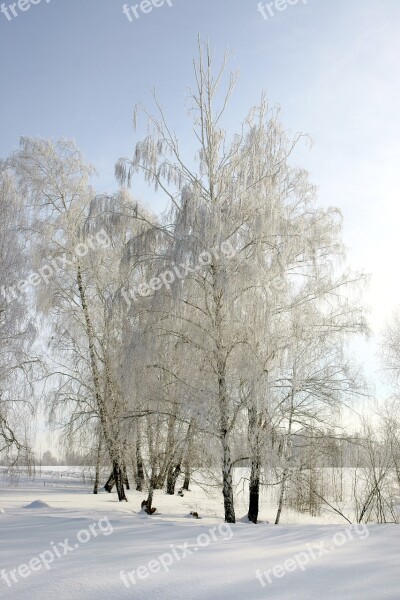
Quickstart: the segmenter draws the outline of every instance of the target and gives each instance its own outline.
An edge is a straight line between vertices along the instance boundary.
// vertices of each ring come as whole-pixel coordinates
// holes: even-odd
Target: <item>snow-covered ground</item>
[[[144,494],[129,492],[129,503],[118,503],[115,495],[102,492],[97,496],[90,494],[90,485],[83,483],[78,469],[47,468],[34,480],[24,477],[12,483],[0,480],[0,507],[5,510],[0,516],[0,598],[6,600],[38,600],[44,598],[65,600],[126,599],[134,597],[151,600],[225,599],[322,600],[400,600],[400,528],[395,525],[350,526],[303,521],[302,525],[284,524],[276,527],[265,522],[256,526],[243,522],[228,527],[221,519],[221,499],[219,493],[210,494],[197,485],[182,498],[157,492],[154,504],[159,511],[151,518],[139,511]],[[244,502],[239,495],[237,505],[239,515],[244,513]],[[198,521],[190,517],[190,511],[197,511],[202,518]],[[37,500],[48,505],[38,507]]]

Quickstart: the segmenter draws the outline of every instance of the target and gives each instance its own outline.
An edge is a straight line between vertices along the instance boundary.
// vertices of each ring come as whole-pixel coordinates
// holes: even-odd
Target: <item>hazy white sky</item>
[[[192,80],[192,57],[196,55],[197,34],[206,35],[220,56],[227,46],[232,50],[231,68],[241,74],[229,117],[229,125],[235,130],[250,106],[256,102],[263,88],[267,91],[271,104],[280,104],[282,121],[289,129],[310,133],[316,141],[311,151],[305,147],[295,158],[310,171],[319,189],[320,203],[337,205],[344,213],[344,236],[350,264],[371,274],[371,282],[364,299],[371,309],[370,323],[377,334],[388,315],[400,302],[399,263],[400,215],[399,186],[400,104],[400,0],[300,0],[280,12],[273,6],[274,16],[264,20],[254,0],[175,0],[129,21],[122,11],[123,2],[118,0],[42,0],[10,20],[0,12],[1,90],[0,101],[0,156],[4,157],[16,148],[20,134],[73,138],[99,170],[98,191],[113,191],[116,187],[113,176],[114,163],[118,157],[131,153],[135,140],[131,125],[133,106],[137,101],[150,102],[150,88],[155,85],[168,116],[188,151],[192,155],[184,100]],[[383,391],[376,372],[375,344],[360,347],[360,355],[365,359],[368,372]],[[151,191],[133,190],[155,210],[162,208]]]

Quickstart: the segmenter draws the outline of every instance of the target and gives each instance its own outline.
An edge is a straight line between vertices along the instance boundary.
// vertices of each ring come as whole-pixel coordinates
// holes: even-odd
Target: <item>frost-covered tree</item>
[[[286,321],[291,319],[291,311],[319,305],[322,313],[333,299],[337,312],[331,328],[341,327],[340,318],[354,331],[364,328],[363,319],[357,306],[345,301],[345,289],[359,278],[336,268],[342,249],[340,238],[340,216],[337,210],[316,208],[315,191],[305,171],[289,166],[290,155],[302,136],[288,137],[278,120],[278,111],[270,109],[264,96],[244,120],[240,133],[230,137],[222,124],[235,81],[232,75],[223,93],[224,67],[215,73],[210,49],[199,44],[199,59],[195,64],[195,89],[190,96],[197,164],[184,157],[178,141],[156,98],[158,112],[155,116],[144,109],[149,125],[149,135],[137,144],[132,159],[121,159],[116,165],[116,174],[121,184],[128,185],[139,174],[170,200],[169,229],[173,235],[169,248],[169,270],[186,263],[185,277],[176,277],[167,294],[159,294],[157,310],[162,314],[162,331],[184,348],[190,363],[187,373],[179,376],[190,389],[194,415],[201,406],[201,420],[211,436],[216,436],[220,443],[225,521],[235,522],[233,475],[233,466],[238,457],[232,457],[236,424],[248,409],[249,425],[252,451],[258,454],[252,466],[255,500],[259,477],[259,425],[271,435],[272,429],[265,419],[266,409],[272,404],[267,374],[284,363],[284,353],[290,345],[290,337],[285,339]]]
[[[29,274],[29,256],[26,250],[27,241],[24,237],[27,219],[18,185],[12,170],[7,163],[0,163],[0,280],[1,284],[0,297],[0,452],[13,452],[28,451],[31,429],[29,425],[35,405],[28,400],[31,395],[30,385],[33,379],[33,370],[37,362],[32,349],[32,345],[36,335],[30,300],[27,294],[27,278]]]
[[[126,500],[123,482],[123,443],[119,422],[121,399],[114,369],[115,331],[110,328],[117,323],[109,318],[109,305],[116,290],[114,274],[119,262],[109,250],[111,241],[99,221],[105,219],[103,212],[107,213],[107,199],[98,200],[89,184],[89,178],[93,173],[92,167],[86,163],[72,141],[60,140],[56,143],[40,139],[22,138],[20,150],[13,156],[13,165],[19,179],[19,184],[32,208],[32,230],[36,233],[34,258],[39,279],[37,287],[37,308],[46,317],[52,336],[49,344],[55,359],[50,369],[54,401],[62,404],[67,400],[76,403],[77,411],[74,415],[74,422],[98,418],[112,467],[119,499]],[[127,211],[134,208],[125,206]]]
[[[345,355],[345,342],[349,335],[366,332],[366,326],[362,314],[358,309],[354,312],[346,305],[339,308],[333,301],[332,296],[320,297],[317,304],[318,310],[311,304],[292,311],[289,342],[284,357],[284,363],[274,384],[277,403],[276,408],[276,416],[285,432],[282,455],[282,480],[280,488],[276,523],[279,523],[288,480],[300,465],[294,454],[293,438],[297,435],[314,437],[315,432],[322,431],[339,418],[342,405],[350,405],[353,399],[364,392],[364,385],[357,369]],[[324,300],[328,302],[323,311]]]

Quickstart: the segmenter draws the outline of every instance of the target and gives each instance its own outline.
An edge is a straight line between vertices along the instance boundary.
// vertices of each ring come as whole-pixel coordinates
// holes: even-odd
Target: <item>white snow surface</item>
[[[371,525],[357,529],[346,524],[313,523],[273,525],[266,522],[254,525],[238,519],[238,523],[229,527],[220,518],[222,498],[211,496],[196,486],[182,498],[156,492],[154,504],[159,511],[150,518],[139,509],[145,494],[129,491],[129,503],[118,503],[115,494],[100,493],[96,496],[90,493],[90,485],[82,483],[79,473],[70,470],[60,475],[61,470],[53,469],[34,480],[23,478],[11,484],[0,479],[0,504],[5,510],[0,522],[0,574],[0,598],[6,600],[40,600],[47,598],[58,600],[123,600],[135,597],[146,600],[313,600],[400,600],[400,528],[395,525]],[[55,555],[54,546],[60,555],[46,569],[39,556],[47,551]],[[24,506],[40,498],[42,505],[40,510],[24,510]],[[256,576],[256,569],[269,573],[271,584],[263,574],[264,588]],[[292,570],[285,572],[282,566],[289,559]],[[193,509],[199,513],[201,520],[189,517]],[[133,584],[126,574],[135,571]],[[162,554],[168,570],[161,567]],[[125,573],[126,586],[121,577],[121,570]],[[90,525],[97,532],[96,536],[90,533]],[[64,556],[66,539],[69,549]],[[308,563],[300,568],[299,561]],[[17,582],[12,580],[13,569]]]

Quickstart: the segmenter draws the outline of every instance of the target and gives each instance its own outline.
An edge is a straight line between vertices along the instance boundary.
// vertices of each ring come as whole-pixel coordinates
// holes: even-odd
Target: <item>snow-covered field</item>
[[[256,526],[241,521],[229,527],[221,519],[221,499],[218,491],[211,495],[196,485],[182,498],[157,492],[154,503],[158,510],[152,518],[140,512],[140,503],[145,494],[129,492],[129,503],[117,503],[115,495],[102,492],[97,496],[90,494],[90,483],[83,483],[78,469],[48,468],[33,480],[25,477],[11,483],[0,479],[0,507],[5,511],[0,516],[0,598],[18,600],[50,598],[57,600],[126,599],[134,597],[151,600],[225,599],[334,600],[400,600],[400,528],[395,525],[354,526],[303,521],[301,525],[285,524],[276,527],[265,522]],[[245,515],[245,501],[238,496],[237,515]],[[197,511],[202,518],[198,521],[190,517],[190,511]]]

